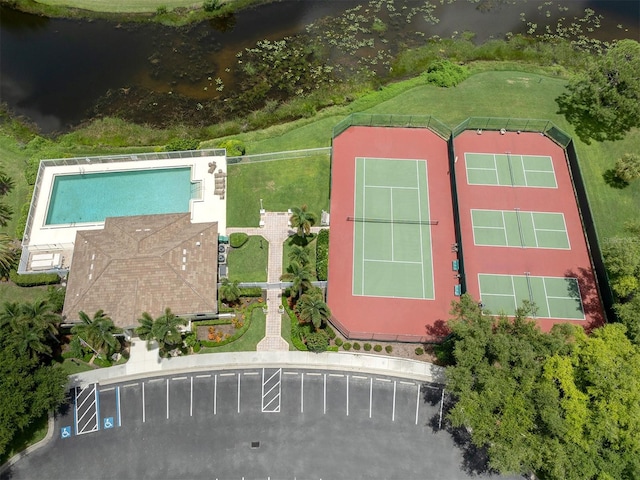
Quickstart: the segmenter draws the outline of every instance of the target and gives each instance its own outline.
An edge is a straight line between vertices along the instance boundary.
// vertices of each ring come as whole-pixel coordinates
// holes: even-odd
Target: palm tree
[[[45,300],[39,300],[32,303],[26,303],[21,305],[21,312],[26,321],[37,329],[48,333],[53,338],[57,340],[55,336],[58,334],[58,326],[60,322],[60,317],[52,311],[51,305]]]
[[[11,269],[14,265],[14,262],[16,258],[16,250],[13,245],[13,241],[8,235],[4,234],[0,234],[0,276],[7,277]]]
[[[13,209],[7,205],[1,202],[0,203],[0,227],[6,227],[9,222],[10,221],[13,214]]]
[[[120,343],[114,334],[119,332],[111,319],[103,310],[99,310],[94,313],[93,317],[89,317],[85,312],[81,311],[78,314],[81,322],[72,328],[71,332],[76,335],[87,345],[99,354],[103,354],[107,355],[120,349]]]
[[[0,312],[0,329],[7,327],[13,328],[19,321],[22,313],[21,309],[21,305],[17,302],[4,302],[4,303]]]
[[[21,354],[25,354],[35,359],[42,355],[50,356],[52,351],[51,347],[44,342],[45,332],[32,327],[27,321],[17,321],[14,325],[10,335],[10,344]],[[21,320],[25,318],[23,316]]]
[[[219,288],[219,292],[220,298],[230,304],[235,303],[240,298],[241,292],[238,286],[238,281],[231,282],[228,278],[223,278],[221,284]]]
[[[316,215],[311,212],[307,211],[307,205],[303,205],[302,207],[292,207],[292,213],[290,220],[292,226],[297,229],[297,235],[304,239],[306,235],[310,234],[311,228],[316,223],[317,219]]]
[[[161,316],[154,320],[149,313],[144,312],[139,320],[140,326],[136,329],[136,333],[143,339],[150,341],[154,340],[158,342],[161,354],[165,355],[172,349],[176,348],[182,344],[182,335],[179,329],[180,326],[186,325],[186,320],[177,316],[171,312],[170,308],[166,308],[164,312]]]
[[[296,293],[296,298],[300,298],[303,293],[311,287],[312,275],[311,269],[309,265],[302,265],[298,262],[291,262],[287,270],[289,270],[281,276],[281,280],[292,282],[292,286]]]
[[[15,185],[15,183],[12,178],[7,175],[4,171],[0,170],[0,196],[4,196],[12,191]]]
[[[330,310],[320,295],[310,293],[301,296],[296,306],[300,320],[306,323],[312,323],[317,332],[323,324],[326,323],[331,316]]]
[[[297,262],[301,264],[301,265],[305,265],[309,263],[309,252],[307,248],[303,246],[297,245],[292,245],[288,255],[290,262]]]

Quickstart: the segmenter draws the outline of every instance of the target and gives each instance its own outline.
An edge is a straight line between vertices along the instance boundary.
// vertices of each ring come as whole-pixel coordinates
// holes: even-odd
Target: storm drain
[[[259,448],[260,446],[260,442],[258,441],[252,441],[251,444],[251,448],[254,449]]]

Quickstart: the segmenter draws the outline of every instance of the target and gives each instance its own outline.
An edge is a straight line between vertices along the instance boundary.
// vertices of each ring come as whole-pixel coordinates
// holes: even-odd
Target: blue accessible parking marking
[[[114,427],[114,422],[113,417],[105,417],[103,420],[103,425],[104,429],[110,429]]]
[[[71,437],[72,433],[71,430],[71,426],[66,426],[61,428],[61,438],[65,439]]]

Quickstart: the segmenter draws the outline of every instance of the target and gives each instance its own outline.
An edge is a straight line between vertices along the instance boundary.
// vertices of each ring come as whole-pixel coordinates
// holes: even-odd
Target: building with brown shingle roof
[[[79,230],[76,235],[71,269],[69,273],[63,316],[70,323],[78,321],[78,311],[84,311],[90,316],[100,308],[120,327],[133,327],[139,325],[137,320],[145,310],[154,317],[160,316],[168,306],[177,315],[185,317],[206,316],[217,313],[218,223],[191,223],[189,213],[107,218],[103,230]]]

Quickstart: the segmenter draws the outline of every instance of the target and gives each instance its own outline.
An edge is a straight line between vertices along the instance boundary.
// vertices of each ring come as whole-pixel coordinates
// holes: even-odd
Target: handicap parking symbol
[[[103,425],[104,429],[110,429],[114,427],[114,424],[113,417],[105,417],[103,420]]]
[[[66,426],[61,428],[61,438],[65,439],[70,437],[71,435],[71,426]]]

